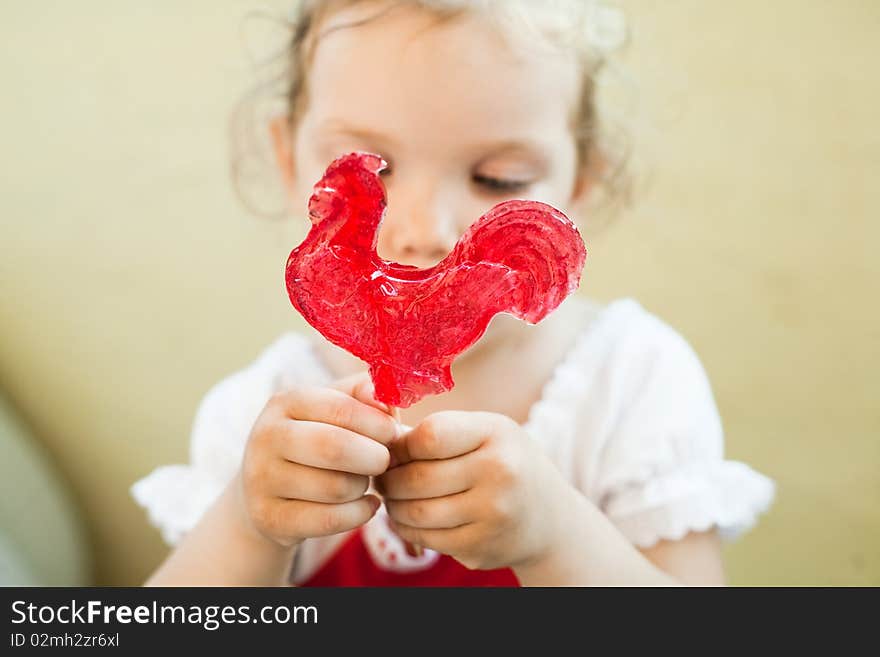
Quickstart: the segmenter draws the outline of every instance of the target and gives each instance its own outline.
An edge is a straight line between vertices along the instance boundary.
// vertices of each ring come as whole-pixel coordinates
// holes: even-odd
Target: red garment
[[[348,537],[338,549],[313,575],[300,585],[306,587],[358,586],[371,587],[400,586],[433,586],[456,587],[485,586],[519,586],[519,582],[512,570],[508,568],[489,570],[471,570],[447,555],[440,555],[439,559],[427,568],[411,572],[393,572],[378,567],[371,557],[362,536],[360,527]]]

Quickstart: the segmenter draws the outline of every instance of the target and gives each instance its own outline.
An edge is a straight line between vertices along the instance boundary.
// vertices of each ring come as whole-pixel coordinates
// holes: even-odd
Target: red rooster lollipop
[[[382,260],[376,250],[378,233],[386,205],[385,189],[378,174],[387,164],[377,155],[353,152],[332,162],[315,188],[308,207],[312,226],[304,241],[291,252],[286,267],[286,287],[292,304],[324,337],[368,363],[377,400],[393,407],[408,407],[427,395],[449,391],[454,385],[450,369],[453,360],[482,336],[493,316],[502,311],[536,325],[578,287],[586,255],[584,244],[574,224],[559,211],[543,203],[519,200],[501,202],[471,225],[448,256],[431,268],[423,269]]]

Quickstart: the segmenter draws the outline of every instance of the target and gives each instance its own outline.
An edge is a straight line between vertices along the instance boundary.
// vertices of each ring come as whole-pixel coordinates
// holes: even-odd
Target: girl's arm
[[[690,586],[725,586],[726,582],[721,549],[721,542],[716,530],[703,532],[691,532],[677,541],[662,540],[650,548],[640,550],[645,557],[659,568],[675,577],[682,584]]]
[[[565,538],[559,541],[554,549],[538,560],[525,563],[515,568],[515,572],[523,585],[550,586],[617,586],[724,585],[725,581],[719,542],[714,532],[692,533],[677,541],[662,541],[651,548],[639,551],[626,539],[603,513],[576,491],[572,489],[570,498],[565,505],[571,512],[566,521],[567,529]]]
[[[236,475],[211,507],[146,582],[145,586],[286,586],[296,546],[284,547],[260,534],[250,524],[243,504],[240,475]]]

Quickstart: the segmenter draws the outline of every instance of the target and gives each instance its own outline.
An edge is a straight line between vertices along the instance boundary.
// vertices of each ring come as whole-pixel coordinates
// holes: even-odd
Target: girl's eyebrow
[[[536,152],[542,152],[545,146],[540,142],[527,139],[511,139],[507,140],[480,142],[473,145],[473,149],[494,153],[511,151]]]
[[[546,167],[549,161],[548,146],[540,141],[527,138],[520,139],[511,139],[491,140],[473,143],[467,146],[466,150],[470,153],[477,155],[481,161],[508,154],[521,154],[531,157],[540,167]],[[318,123],[317,127],[320,132],[326,134],[353,137],[390,150],[398,143],[392,136],[370,129],[352,125],[342,119],[328,118]]]
[[[387,135],[368,129],[350,125],[343,121],[336,119],[326,119],[318,124],[318,131],[340,135],[350,136],[372,142],[386,145],[394,143],[394,139]]]
[[[546,168],[550,159],[547,145],[541,142],[528,139],[515,140],[489,141],[476,144],[472,147],[475,153],[482,153],[481,162],[497,157],[510,154],[515,155],[524,155],[541,167]]]

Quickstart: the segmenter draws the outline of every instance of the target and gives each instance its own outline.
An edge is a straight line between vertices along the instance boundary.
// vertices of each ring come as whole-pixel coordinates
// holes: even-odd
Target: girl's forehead
[[[307,74],[308,110],[316,121],[330,116],[337,123],[352,123],[356,127],[391,130],[405,138],[431,131],[438,135],[454,134],[483,141],[498,139],[532,139],[538,132],[544,139],[553,134],[568,135],[570,115],[580,91],[580,71],[574,54],[540,45],[530,49],[518,39],[509,39],[485,18],[471,12],[443,21],[424,9],[402,8],[355,26],[346,26],[345,16],[331,17],[317,42]]]

